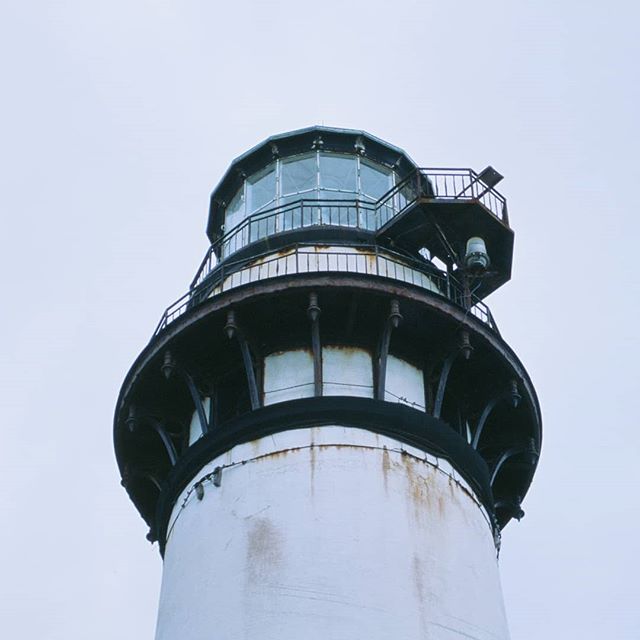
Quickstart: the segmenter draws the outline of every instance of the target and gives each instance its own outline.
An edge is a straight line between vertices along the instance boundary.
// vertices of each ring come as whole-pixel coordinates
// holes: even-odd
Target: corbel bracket
[[[243,332],[237,323],[234,309],[227,312],[227,321],[224,328],[225,333],[229,339],[237,338],[240,348],[248,384],[249,393],[252,411],[260,407],[260,403],[253,361],[249,345]]]
[[[389,313],[386,319],[380,339],[377,354],[377,360],[376,392],[375,395],[376,399],[384,400],[385,396],[386,380],[387,364],[392,331],[398,327],[402,319],[402,316],[399,309],[399,301],[396,299],[392,299],[390,305]]]
[[[209,430],[209,426],[203,401],[193,378],[186,369],[178,364],[171,353],[168,349],[164,354],[161,370],[165,378],[169,380],[174,374],[178,374],[186,384],[192,398],[199,420],[202,436],[206,435]]]

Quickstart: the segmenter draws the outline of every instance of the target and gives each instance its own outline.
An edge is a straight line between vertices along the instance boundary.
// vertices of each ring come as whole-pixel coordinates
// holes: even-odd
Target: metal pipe
[[[309,305],[307,311],[308,316],[311,322],[312,349],[313,353],[314,381],[314,395],[317,397],[322,396],[323,392],[322,350],[321,344],[319,320],[321,310],[318,304],[318,298],[317,293],[313,292],[309,294]]]

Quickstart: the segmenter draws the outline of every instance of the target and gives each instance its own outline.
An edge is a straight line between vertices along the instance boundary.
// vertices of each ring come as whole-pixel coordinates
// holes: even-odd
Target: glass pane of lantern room
[[[243,220],[245,211],[245,206],[243,188],[241,188],[233,198],[227,207],[225,213],[225,231],[227,232],[231,230]]]
[[[309,156],[282,161],[281,172],[281,195],[285,196],[302,192],[307,192],[317,188],[317,176],[316,155]]]
[[[252,213],[266,207],[269,204],[275,200],[276,194],[276,178],[275,165],[271,166],[248,179],[247,186],[248,213]]]
[[[309,211],[314,211],[304,201],[317,199],[317,153],[305,156],[299,156],[282,161],[281,168],[280,193],[280,205],[292,205],[284,209],[281,214],[280,229],[289,230],[310,225],[311,221],[305,221],[309,216]]]
[[[361,180],[361,193],[374,199],[377,200],[388,191],[392,188],[393,184],[391,171],[381,166],[375,166],[369,163],[363,161],[361,164],[360,176]]]
[[[336,190],[354,193],[357,191],[356,177],[356,157],[339,155],[320,154],[320,185],[322,189]]]

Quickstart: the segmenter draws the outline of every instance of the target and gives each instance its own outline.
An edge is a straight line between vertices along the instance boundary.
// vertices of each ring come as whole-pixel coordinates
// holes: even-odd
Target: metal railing
[[[497,326],[487,305],[471,293],[452,275],[438,270],[430,263],[405,256],[391,251],[379,249],[376,245],[361,248],[345,247],[324,248],[313,245],[296,244],[286,250],[252,257],[250,262],[243,260],[231,262],[223,261],[204,283],[191,290],[166,309],[154,332],[154,338],[179,317],[208,298],[237,287],[267,279],[297,274],[336,272],[353,273],[396,280],[417,286],[452,302],[483,323],[499,335]]]
[[[509,225],[506,199],[500,193],[484,184],[477,173],[470,169],[436,168],[420,168],[411,173],[392,189],[381,197],[376,204],[376,229],[381,228],[420,198],[454,202],[479,202],[495,217],[507,226]]]
[[[250,216],[213,244],[207,252],[191,284],[191,288],[199,286],[217,265],[219,256],[221,262],[240,249],[274,234],[314,227],[324,227],[329,226],[364,230],[372,232],[376,230],[376,203],[354,199],[328,200],[307,200],[303,199]]]
[[[358,229],[372,232],[377,231],[403,212],[420,198],[448,201],[479,202],[494,216],[508,226],[508,217],[505,197],[482,183],[478,175],[472,169],[437,169],[423,168],[411,173],[376,202],[356,199],[324,200],[303,199],[251,215],[212,244],[199,267],[190,287],[194,288],[200,285],[219,262],[224,260],[240,249],[274,234],[314,227],[331,226]]]

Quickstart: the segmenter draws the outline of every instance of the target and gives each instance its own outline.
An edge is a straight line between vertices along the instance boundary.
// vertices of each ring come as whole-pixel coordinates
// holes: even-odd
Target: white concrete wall
[[[373,398],[373,372],[371,355],[364,350],[351,347],[329,346],[323,348],[323,396],[340,395]]]
[[[314,377],[313,356],[310,350],[304,350],[300,349],[270,354],[264,359],[264,404],[268,405],[298,398],[310,397],[314,395]]]
[[[309,349],[295,349],[290,351],[278,351],[267,356],[264,360],[264,405],[313,396],[314,389],[313,378],[313,355]],[[327,346],[322,349],[323,385],[322,394],[328,396],[351,396],[373,398],[373,369],[370,354],[364,350],[351,347]]]
[[[425,410],[425,395],[423,374],[423,370],[394,356],[389,355],[387,359],[387,369],[385,383],[385,400],[389,402],[399,402],[423,411]]]
[[[373,364],[371,356],[367,351],[353,347],[335,346],[327,346],[322,349],[323,365],[323,395],[346,395],[360,397],[373,397]],[[293,399],[313,396],[314,391],[313,368],[313,357],[310,350],[293,350],[270,354],[265,358],[264,379],[264,405]],[[421,410],[425,409],[424,387],[422,370],[390,354],[387,361],[387,367],[385,401],[400,402]]]
[[[272,353],[264,358],[264,404],[268,405],[294,399],[314,396],[314,386],[313,356],[310,350],[303,349]],[[322,349],[323,371],[323,395],[344,395],[360,397],[373,397],[373,372],[371,355],[364,350],[350,347],[327,346]]]
[[[280,433],[237,447],[204,466],[177,501],[171,518],[165,557],[156,640],[448,640],[500,640],[508,638],[493,538],[487,515],[471,491],[448,463],[391,439],[358,429],[331,426]],[[216,488],[207,476],[216,466],[223,466],[220,486]],[[203,479],[204,499],[198,500],[192,485]]]
[[[289,400],[314,396],[313,356],[309,348],[272,353],[264,358],[264,404],[268,405]],[[373,398],[373,362],[370,354],[365,350],[351,347],[335,346],[325,346],[322,351],[323,356],[323,395],[342,395]],[[425,407],[423,376],[422,370],[390,354],[387,361],[385,400],[389,402],[399,402],[424,411]],[[193,444],[201,435],[200,423],[197,415],[194,411],[190,425],[189,444]],[[205,397],[204,404],[207,417],[209,417],[210,399]]]

